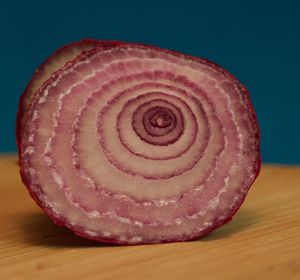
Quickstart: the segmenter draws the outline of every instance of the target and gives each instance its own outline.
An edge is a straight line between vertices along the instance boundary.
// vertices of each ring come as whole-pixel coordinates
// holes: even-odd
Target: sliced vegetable
[[[31,195],[53,221],[68,228],[79,235],[99,241],[120,244],[137,244],[192,240],[202,236],[230,220],[241,205],[260,168],[259,149],[259,132],[255,116],[246,89],[234,78],[223,69],[206,60],[159,48],[145,45],[113,42],[105,44],[82,53],[48,77],[43,84],[39,84],[33,98],[29,98],[30,106],[22,123],[20,150],[21,176]]]

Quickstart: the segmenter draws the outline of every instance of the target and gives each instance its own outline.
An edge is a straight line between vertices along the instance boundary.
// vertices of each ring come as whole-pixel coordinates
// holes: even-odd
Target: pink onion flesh
[[[120,44],[120,42],[112,41],[104,41],[89,39],[85,39],[78,42],[71,43],[60,48],[56,51],[41,64],[36,70],[31,80],[25,89],[19,100],[19,109],[17,115],[16,129],[17,139],[17,143],[19,147],[20,138],[22,134],[22,129],[24,125],[25,116],[29,108],[34,95],[37,90],[41,87],[43,83],[47,81],[53,73],[57,71],[67,63],[76,58],[80,54],[85,51],[91,50],[97,46],[102,46],[100,47],[106,48]]]
[[[230,220],[241,205],[260,168],[258,125],[246,89],[226,71],[206,60],[155,47],[137,44],[103,41],[90,41],[89,46],[77,44],[76,53],[68,55],[68,47],[64,49],[66,60],[54,55],[50,61],[57,61],[47,74],[41,75],[43,82],[32,88],[26,96],[26,108],[20,103],[22,114],[18,121],[19,156],[22,179],[34,199],[55,223],[65,226],[80,236],[99,241],[118,244],[141,244],[191,240],[199,238]],[[51,69],[58,70],[52,74]]]

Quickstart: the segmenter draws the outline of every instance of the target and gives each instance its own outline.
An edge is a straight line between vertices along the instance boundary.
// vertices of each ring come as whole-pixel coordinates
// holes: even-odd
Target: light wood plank
[[[0,203],[1,207],[0,216],[0,279],[50,279],[132,279],[281,279],[300,279],[300,167],[294,166],[275,166],[269,165],[263,166],[261,174],[255,183],[241,209],[232,221],[201,240],[193,242],[139,246],[113,246],[95,243],[76,236],[65,229],[59,228],[50,221],[35,204],[29,196],[20,179],[15,155],[7,156],[1,155],[0,160],[1,179],[0,188]]]

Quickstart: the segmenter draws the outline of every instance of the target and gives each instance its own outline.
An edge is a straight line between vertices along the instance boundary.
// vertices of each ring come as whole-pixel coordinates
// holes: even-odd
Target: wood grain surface
[[[271,279],[300,279],[300,167],[292,166],[275,166],[267,165],[263,167],[260,175],[250,191],[244,204],[232,221],[201,240],[191,242],[155,245],[133,246],[113,246],[97,243],[77,237],[67,230],[54,225],[35,204],[28,194],[20,179],[15,155],[7,156],[1,155],[0,160],[1,179],[0,184],[0,279],[62,279],[66,280],[71,279],[177,279]]]

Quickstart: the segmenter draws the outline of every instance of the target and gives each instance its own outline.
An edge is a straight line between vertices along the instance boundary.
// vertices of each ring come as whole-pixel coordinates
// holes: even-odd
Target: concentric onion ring
[[[30,193],[53,221],[67,227],[77,234],[94,240],[120,244],[154,243],[191,240],[200,237],[230,220],[242,203],[250,186],[258,174],[260,165],[258,126],[246,90],[241,84],[221,68],[205,60],[154,47],[135,44],[108,42],[106,47],[100,46],[83,53],[66,64],[51,76],[36,92],[22,126],[20,149],[21,175]]]
[[[184,128],[182,115],[180,110],[171,103],[165,100],[161,99],[155,99],[143,104],[138,108],[137,108],[132,117],[132,123],[134,130],[139,137],[146,142],[153,144],[160,145],[168,145],[173,143],[180,137],[183,132],[183,128]],[[120,115],[118,119],[122,119]]]
[[[20,138],[22,134],[22,128],[25,124],[24,122],[26,113],[29,109],[32,100],[35,93],[42,85],[46,80],[50,78],[51,74],[59,70],[65,64],[74,59],[80,54],[85,51],[91,50],[97,46],[104,48],[108,48],[112,46],[116,46],[122,44],[122,42],[112,41],[108,41],[89,39],[83,39],[83,40],[66,45],[58,49],[39,66],[34,73],[29,83],[25,89],[19,100],[19,106],[17,114],[16,127],[16,137],[18,148],[21,141]]]

